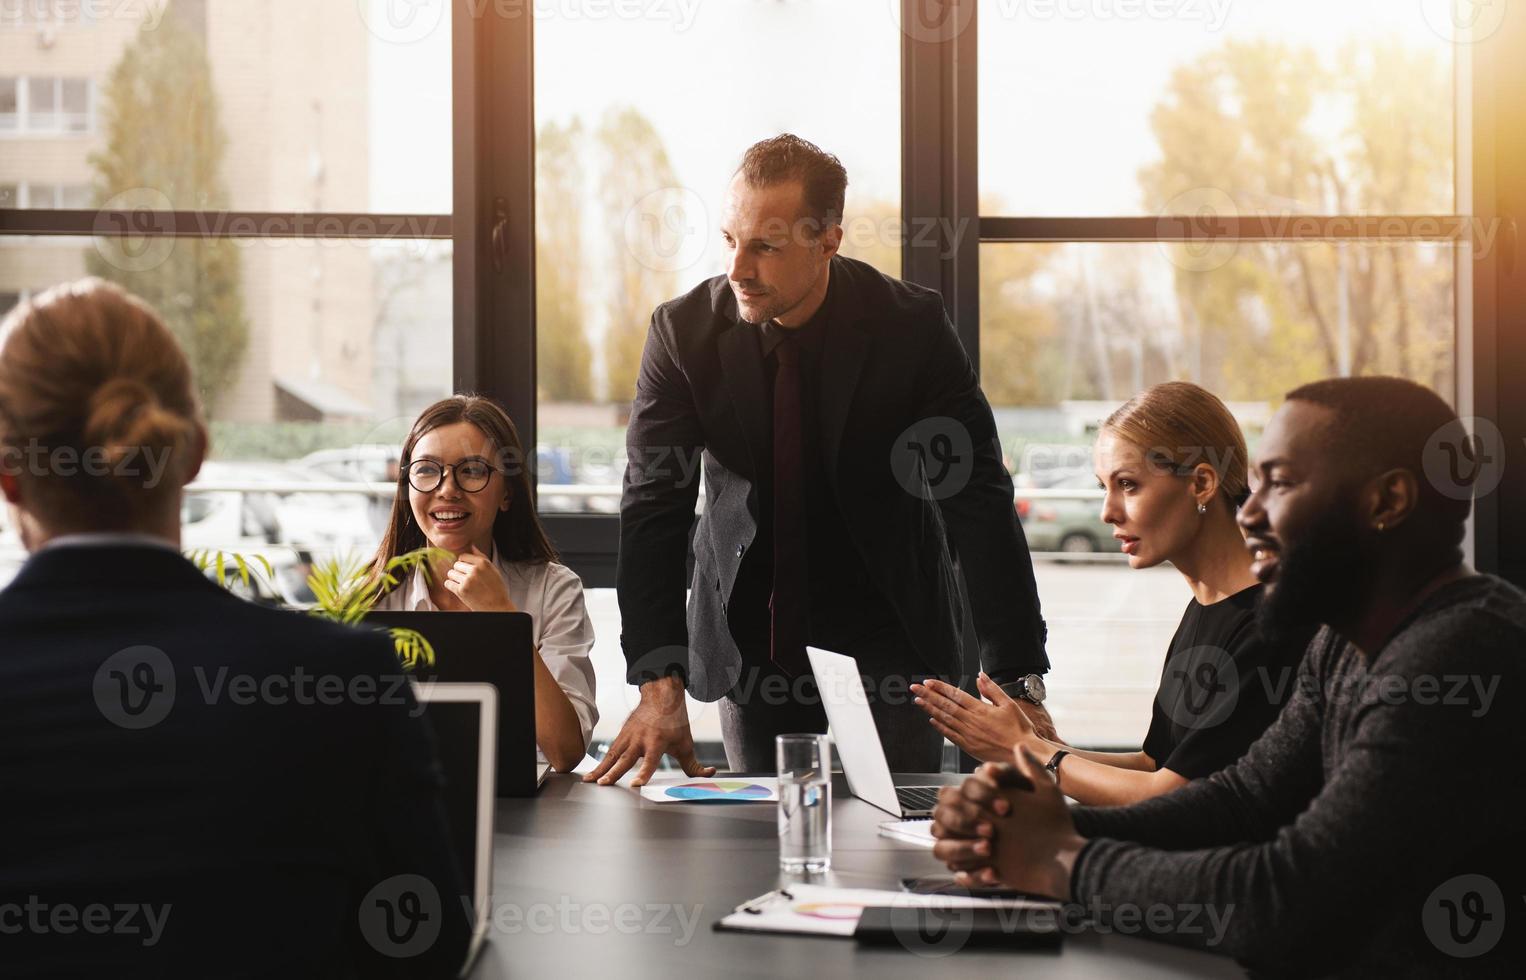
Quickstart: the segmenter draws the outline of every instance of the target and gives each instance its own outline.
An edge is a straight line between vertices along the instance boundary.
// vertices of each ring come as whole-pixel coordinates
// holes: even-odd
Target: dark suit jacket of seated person
[[[829,309],[817,382],[821,481],[806,485],[806,494],[822,500],[809,513],[834,510],[840,523],[827,528],[811,523],[812,643],[829,647],[891,625],[894,631],[881,649],[855,649],[865,673],[960,674],[960,601],[951,556],[960,561],[987,671],[1000,678],[1047,671],[1044,632],[1029,553],[1013,507],[1013,484],[1000,456],[992,414],[937,293],[886,276],[841,254],[830,262]],[[656,309],[645,347],[629,431],[629,465],[621,510],[620,599],[624,650],[633,684],[680,669],[694,698],[716,702],[738,683],[744,668],[768,663],[770,447],[768,389],[758,327],[742,321],[724,275]],[[897,478],[897,466],[910,467],[898,439],[919,422],[935,437],[943,426],[962,434],[963,471],[948,473],[964,487],[945,495],[908,490]],[[703,449],[706,505],[694,536],[694,578],[685,621],[685,559],[699,481],[684,478],[684,452],[696,459]],[[873,608],[874,616],[850,623],[822,623],[846,596],[854,613]]]
[[[59,432],[52,446],[108,446],[132,476],[9,474],[0,479],[31,556],[0,597],[0,776],[6,799],[0,823],[0,972],[7,975],[445,977],[460,969],[469,933],[455,852],[449,844],[432,741],[387,637],[251,604],[210,582],[177,551],[181,489],[199,466],[206,444],[184,357],[153,312],[115,287],[88,280],[44,293],[15,312],[0,360],[0,409],[7,447],[24,446],[30,433]],[[422,875],[437,886],[436,935],[413,956],[392,959],[380,907],[407,875]],[[138,469],[122,448],[137,449]]]

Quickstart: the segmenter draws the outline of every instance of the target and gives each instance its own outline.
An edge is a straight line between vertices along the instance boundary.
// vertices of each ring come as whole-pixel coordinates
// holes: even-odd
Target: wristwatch
[[[1058,771],[1063,758],[1069,754],[1068,750],[1062,749],[1056,752],[1045,766],[1045,771],[1052,775],[1058,781]]]
[[[1036,674],[1027,674],[1004,686],[1004,690],[1013,696],[1037,705],[1042,705],[1046,697],[1046,690],[1042,677]]]

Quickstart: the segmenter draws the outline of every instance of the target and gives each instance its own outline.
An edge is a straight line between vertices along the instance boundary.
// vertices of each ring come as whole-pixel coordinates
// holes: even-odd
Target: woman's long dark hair
[[[460,422],[469,422],[486,435],[493,446],[492,462],[513,490],[509,510],[497,512],[492,533],[501,559],[508,561],[556,562],[560,558],[541,525],[536,511],[530,475],[533,471],[511,418],[499,404],[486,397],[468,394],[448,397],[426,408],[415,422],[402,447],[397,484],[387,528],[371,566],[370,581],[380,581],[391,558],[428,546],[427,538],[412,517],[407,473],[415,446],[424,435],[438,428]]]

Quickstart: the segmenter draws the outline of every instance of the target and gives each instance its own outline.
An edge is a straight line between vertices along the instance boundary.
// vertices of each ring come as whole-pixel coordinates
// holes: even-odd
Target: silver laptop
[[[445,779],[444,800],[451,837],[461,862],[461,873],[472,898],[473,931],[461,977],[470,972],[486,940],[489,917],[498,734],[499,692],[493,684],[425,681],[415,683],[415,692],[436,735],[436,747]]]
[[[931,817],[940,785],[895,787],[854,658],[809,646],[807,651],[828,718],[833,739],[851,791],[855,796],[901,819],[921,819]]]

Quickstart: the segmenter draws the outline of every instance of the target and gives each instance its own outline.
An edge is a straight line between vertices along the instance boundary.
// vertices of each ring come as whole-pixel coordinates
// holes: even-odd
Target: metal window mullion
[[[405,240],[416,239],[451,239],[454,226],[450,214],[351,213],[244,211],[162,211],[154,210],[26,208],[0,211],[0,236],[112,236],[268,239],[300,238]]]
[[[1302,215],[1235,217],[1170,216],[1146,217],[1030,217],[982,216],[979,221],[981,243],[1101,243],[1241,241],[1422,241],[1455,242],[1471,233],[1477,221],[1473,215]]]
[[[973,0],[955,0],[942,8],[942,27],[927,30],[922,0],[902,0],[902,67],[901,90],[902,217],[905,233],[902,249],[902,279],[938,290],[970,359],[979,368],[979,315],[978,192],[977,15]]]
[[[528,451],[533,451],[537,438],[534,167],[535,163],[533,17],[496,12],[477,18],[482,36],[476,50],[483,56],[477,66],[478,94],[475,119],[477,151],[476,193],[470,220],[479,240],[472,254],[477,285],[476,362],[469,367],[470,388],[498,400],[508,410]],[[495,246],[494,226],[502,221]]]

